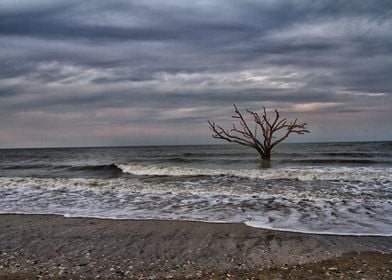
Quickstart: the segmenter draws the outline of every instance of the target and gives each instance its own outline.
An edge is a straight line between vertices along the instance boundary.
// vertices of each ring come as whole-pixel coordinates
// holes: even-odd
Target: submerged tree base
[[[272,166],[271,160],[261,160],[260,163],[260,167],[263,168],[271,168]]]

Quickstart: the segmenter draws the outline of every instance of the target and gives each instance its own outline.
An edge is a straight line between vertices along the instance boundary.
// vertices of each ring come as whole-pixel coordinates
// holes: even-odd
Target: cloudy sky
[[[392,140],[392,1],[388,0],[296,0],[195,0],[91,1],[69,0],[0,0],[0,147],[90,146],[109,145],[197,144],[220,142],[211,138],[206,120],[211,119],[223,124],[229,124],[233,103],[242,108],[257,110],[264,106],[278,109],[288,118],[296,117],[309,123],[310,135],[292,137],[292,141],[306,141]]]

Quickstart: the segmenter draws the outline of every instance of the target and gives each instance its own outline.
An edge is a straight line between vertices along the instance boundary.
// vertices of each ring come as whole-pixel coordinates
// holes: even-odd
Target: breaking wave
[[[136,177],[108,179],[60,178],[0,177],[0,213],[51,214],[58,214],[71,217],[90,217],[114,219],[151,219],[190,220],[208,222],[225,222],[244,223],[252,227],[309,233],[349,235],[379,235],[390,236],[392,231],[392,222],[389,218],[392,214],[392,197],[390,183],[371,186],[367,183],[324,181],[306,183],[295,180],[258,180],[252,185],[252,180],[245,180],[235,177],[188,177],[173,181],[168,178],[155,178],[151,181]]]
[[[216,169],[170,166],[166,166],[131,163],[114,164],[125,173],[133,175],[144,176],[233,176],[245,178],[269,180],[272,179],[287,179],[305,181],[321,180],[338,181],[353,181],[392,180],[392,168],[357,167],[339,167],[301,168],[257,169],[240,170],[230,169]]]

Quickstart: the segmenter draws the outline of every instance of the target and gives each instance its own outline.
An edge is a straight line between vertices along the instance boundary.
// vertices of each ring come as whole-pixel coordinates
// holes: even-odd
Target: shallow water
[[[0,213],[41,213],[119,219],[164,219],[246,223],[250,226],[290,231],[352,235],[392,235],[392,153],[392,142],[367,142],[363,143],[287,144],[280,145],[273,156],[272,168],[261,170],[257,155],[244,147],[231,145],[99,148],[37,149],[0,150]]]

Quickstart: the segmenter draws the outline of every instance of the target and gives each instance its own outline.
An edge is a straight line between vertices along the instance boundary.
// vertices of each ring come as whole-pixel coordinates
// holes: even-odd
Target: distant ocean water
[[[288,231],[328,234],[353,235],[377,235],[392,236],[392,142],[281,144],[273,155],[272,168],[260,169],[258,156],[250,149],[235,145],[167,146],[147,147],[74,148],[44,149],[0,149],[0,213],[49,214],[58,214],[70,217],[91,217],[117,219],[163,219],[243,223],[255,227]]]

